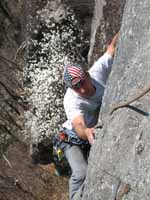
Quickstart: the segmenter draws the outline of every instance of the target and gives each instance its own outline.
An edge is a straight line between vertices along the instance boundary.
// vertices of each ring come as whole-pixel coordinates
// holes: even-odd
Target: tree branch
[[[0,84],[12,98],[15,100],[21,99],[21,97],[17,95],[13,94],[15,93],[13,92],[9,89],[8,90],[8,86],[7,88],[6,85],[2,82],[0,80]]]
[[[0,128],[8,133],[8,135],[12,137],[14,140],[18,142],[23,143],[20,139],[16,138],[18,137],[14,135],[5,125],[1,124],[0,123]]]
[[[4,109],[0,104],[1,110],[2,108],[1,115],[4,119],[1,121],[3,121],[7,119],[8,122],[11,123],[12,123],[21,130],[22,130],[22,126],[16,122],[13,116],[6,110],[4,110]],[[5,122],[4,124],[6,124]]]
[[[8,62],[16,66],[16,70],[17,69],[22,72],[22,70],[17,63],[9,59],[4,57],[5,56],[0,55],[0,59],[4,61]],[[11,68],[11,67],[10,66],[10,68]]]

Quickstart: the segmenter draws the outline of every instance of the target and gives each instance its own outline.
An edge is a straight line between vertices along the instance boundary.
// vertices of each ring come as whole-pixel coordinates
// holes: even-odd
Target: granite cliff
[[[145,0],[132,0],[122,1],[116,0],[108,1],[98,0],[92,1],[81,0],[47,1],[11,1],[3,0],[0,4],[1,27],[0,44],[0,64],[1,68],[0,81],[0,97],[1,101],[0,110],[1,114],[0,119],[0,152],[1,156],[0,165],[0,199],[5,200],[36,199],[43,200],[54,199],[63,200],[68,199],[67,187],[67,179],[53,176],[53,166],[32,165],[29,155],[29,146],[31,142],[38,142],[41,133],[50,134],[60,127],[56,126],[65,120],[61,103],[64,90],[61,78],[63,63],[64,59],[72,47],[72,51],[78,52],[78,56],[69,56],[72,62],[76,59],[81,59],[85,66],[89,60],[88,67],[103,53],[111,37],[120,29],[120,34],[112,71],[109,78],[108,83],[104,97],[99,122],[102,128],[98,128],[96,135],[97,139],[91,151],[89,159],[89,165],[84,193],[82,199],[97,200],[116,200],[126,199],[145,200],[149,199],[149,178],[150,172],[149,151],[150,113],[149,109],[150,101],[150,96],[148,92],[142,97],[135,101],[130,105],[119,109],[110,114],[113,104],[130,100],[150,85],[150,61],[149,57],[150,49],[150,19],[149,15],[150,5],[149,1]],[[45,46],[49,41],[53,42],[54,48],[57,43],[62,51],[63,48],[62,43],[67,40],[70,41],[63,52],[56,52],[56,48],[50,49],[51,44]],[[63,36],[63,27],[67,28],[68,24],[71,29],[71,35]],[[58,53],[60,57],[58,66],[50,61]],[[48,35],[49,32],[57,27],[54,35]],[[65,21],[65,26],[60,23]],[[51,18],[55,19],[51,24]],[[89,48],[92,53],[88,53]],[[53,108],[56,113],[52,113]],[[49,111],[49,115],[44,114]],[[74,23],[75,30],[72,28]],[[57,83],[58,87],[54,87]]]
[[[126,102],[141,93],[146,88],[150,88],[150,60],[149,56],[150,52],[150,30],[149,26],[150,20],[149,13],[150,5],[150,1],[132,0],[126,2],[122,23],[121,29],[112,71],[108,83],[106,91],[104,96],[100,119],[103,125],[102,129],[97,130],[97,140],[91,151],[85,189],[83,199],[90,200],[126,199],[145,200],[149,199],[149,177],[150,159],[149,155],[150,147],[149,139],[150,127],[150,112],[149,108],[150,104],[150,94],[149,92],[126,107],[120,108],[115,111],[110,115],[110,111],[112,110],[113,104],[118,104],[121,102]]]

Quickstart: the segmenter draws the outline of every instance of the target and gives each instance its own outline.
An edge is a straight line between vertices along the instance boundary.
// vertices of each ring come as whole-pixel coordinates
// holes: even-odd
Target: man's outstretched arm
[[[111,42],[108,46],[106,52],[107,53],[111,55],[112,56],[114,56],[116,46],[117,40],[118,42],[119,33],[115,34],[115,35],[111,41]]]

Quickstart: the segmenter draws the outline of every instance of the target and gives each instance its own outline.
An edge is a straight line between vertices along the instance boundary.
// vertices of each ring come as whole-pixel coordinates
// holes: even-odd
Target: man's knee
[[[81,170],[76,170],[72,172],[72,181],[77,183],[82,184],[84,182],[86,175],[86,168],[85,168]]]

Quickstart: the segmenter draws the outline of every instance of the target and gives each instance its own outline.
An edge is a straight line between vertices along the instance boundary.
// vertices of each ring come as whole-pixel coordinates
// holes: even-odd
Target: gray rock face
[[[23,94],[22,70],[22,63],[17,54],[17,51],[21,45],[24,39],[22,32],[23,27],[22,20],[24,15],[23,2],[21,1],[8,1],[4,0],[0,2],[0,22],[1,26],[0,27],[0,157],[3,152],[7,149],[8,145],[14,141],[19,140],[22,138],[21,132],[23,124],[22,122],[25,105],[21,96],[21,92]]]
[[[104,125],[102,129],[97,130],[97,140],[92,148],[90,156],[85,189],[84,191],[83,200],[113,200],[117,199],[136,200],[145,200],[149,199],[150,167],[150,112],[149,108],[150,104],[150,93],[148,93],[133,103],[131,108],[120,108],[111,115],[109,113],[113,103],[120,102],[130,99],[142,91],[142,89],[150,85],[150,26],[149,28],[150,20],[149,12],[150,8],[150,2],[146,0],[128,0],[126,3],[116,55],[114,61],[112,72],[110,76],[105,94],[101,111],[101,117]]]

